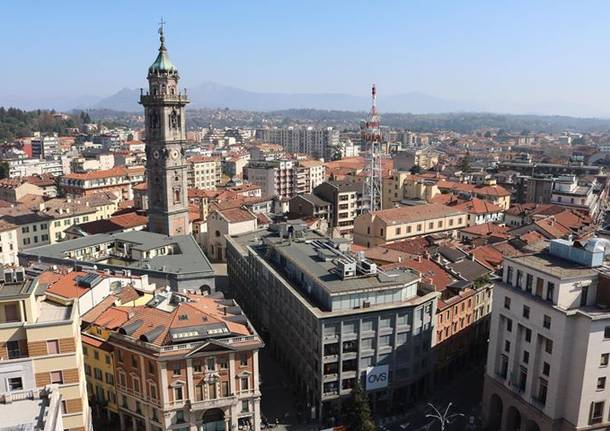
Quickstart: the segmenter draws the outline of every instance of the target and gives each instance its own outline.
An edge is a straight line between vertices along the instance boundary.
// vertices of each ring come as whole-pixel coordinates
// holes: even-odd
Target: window
[[[96,380],[102,381],[103,379],[102,375],[102,371],[98,368],[94,368],[94,376]]]
[[[216,399],[217,397],[217,386],[215,382],[213,382],[208,384],[208,398],[211,399]]]
[[[118,360],[119,362],[123,362],[123,355],[121,350],[118,350]]]
[[[401,233],[401,228],[399,227],[398,226],[395,230],[395,234],[398,235],[402,234]]]
[[[221,382],[221,396],[223,397],[227,397],[230,395],[229,392],[229,382],[224,381],[226,382]]]
[[[226,358],[220,358],[219,361],[219,368],[222,369],[228,369],[228,363]]]
[[[528,328],[525,328],[525,341],[529,343],[531,342],[532,331]]]
[[[516,277],[516,287],[521,288],[522,286],[522,276],[523,274],[521,270],[517,270]]]
[[[179,386],[174,388],[174,400],[182,400],[183,398],[183,390],[181,386]]]
[[[532,289],[533,277],[533,275],[528,273],[527,275],[526,273],[526,291],[531,293]]]
[[[193,372],[196,373],[201,373],[202,371],[202,367],[200,363],[197,363],[193,365]]]
[[[249,404],[247,400],[242,400],[241,409],[242,413],[250,412],[249,411]]]
[[[140,385],[140,381],[139,379],[134,377],[133,380],[133,388],[136,393],[139,393],[141,388]]]
[[[543,320],[543,327],[547,329],[550,329],[551,325],[551,317],[547,315],[544,315]]]
[[[136,356],[134,355],[132,355],[131,358],[131,364],[133,368],[138,368],[138,361]]]
[[[507,266],[507,274],[506,281],[508,284],[512,284],[512,279],[513,269],[511,266]]]
[[[606,385],[606,377],[598,377],[597,382],[597,390],[604,390]]]
[[[149,361],[148,364],[148,371],[149,373],[154,375],[155,373],[155,367],[153,362]]]
[[[213,371],[216,369],[215,364],[215,359],[212,357],[207,359],[207,370],[209,371]]]
[[[110,356],[111,355],[105,354],[105,362],[106,364],[110,364],[111,363]]]
[[[606,339],[610,339],[610,326],[606,326],[604,329],[604,338]]]
[[[249,378],[247,377],[241,377],[240,382],[241,391],[248,390],[249,382]]]
[[[53,371],[51,372],[50,373],[50,380],[51,384],[63,384],[63,376],[62,371]]]
[[[604,403],[603,401],[600,402],[594,402],[591,404],[589,425],[590,424],[594,424],[601,423],[603,419]]]
[[[548,388],[548,384],[546,380],[540,377],[539,382],[537,398],[537,399],[540,403],[545,404],[546,402]]]
[[[513,324],[512,326],[513,323],[511,319],[507,319],[506,322],[506,328],[508,332],[512,332],[512,328]]]
[[[510,310],[511,300],[511,298],[509,297],[505,297],[504,300],[504,308]]]
[[[184,411],[180,410],[179,409],[176,413],[175,417],[176,421],[174,421],[178,424],[183,423],[185,422],[184,415]]]
[[[506,379],[508,374],[508,356],[504,355],[501,355],[500,360],[500,365],[498,373],[503,379]]]
[[[176,362],[176,363],[173,364],[173,368],[172,373],[174,376],[178,376],[181,375],[181,369],[180,364]]]
[[[505,343],[504,349],[506,353],[510,352],[510,341],[506,340]]]
[[[604,367],[608,366],[610,355],[610,354],[606,353],[605,353],[601,355],[600,360],[600,367]]]
[[[23,390],[23,385],[21,377],[17,377],[13,378],[8,378],[7,380],[9,391],[16,391]]]
[[[243,366],[247,366],[248,364],[248,355],[246,354],[242,354],[240,357],[240,365]]]
[[[585,306],[587,305],[588,287],[589,286],[583,286],[581,290],[580,305],[581,306]]]
[[[113,385],[114,383],[114,377],[113,375],[109,373],[105,373],[105,379],[107,384]]]
[[[555,286],[554,283],[548,282],[547,285],[546,299],[549,301],[553,301],[554,291]]]
[[[520,392],[524,392],[526,388],[527,384],[527,368],[523,367],[520,367],[518,386]]]
[[[543,362],[542,373],[543,375],[548,376],[549,376],[550,372],[550,364],[546,362]]]
[[[50,340],[46,342],[47,348],[47,354],[58,354],[59,352],[59,344],[58,340]]]
[[[94,350],[94,358],[95,360],[99,360],[99,352],[96,350]]]
[[[527,351],[523,351],[523,363],[528,364],[529,362],[529,352]]]
[[[91,376],[91,369],[90,365],[86,364],[84,364],[85,373],[87,376]]]
[[[552,340],[548,339],[545,339],[545,349],[546,353],[552,354],[553,347],[553,343]]]
[[[522,314],[524,318],[529,319],[530,315],[530,308],[528,306],[524,305]]]

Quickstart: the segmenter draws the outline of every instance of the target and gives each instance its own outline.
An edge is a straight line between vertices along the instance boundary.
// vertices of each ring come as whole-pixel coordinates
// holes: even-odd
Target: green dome
[[[167,50],[164,44],[164,36],[163,27],[161,27],[159,31],[160,37],[160,44],[159,53],[156,59],[153,64],[149,68],[149,73],[178,73],[177,69],[172,63],[168,55]]]
[[[149,73],[177,73],[177,69],[172,63],[168,56],[167,51],[163,45],[162,45],[160,49],[159,53],[156,59],[153,64],[149,68]]]

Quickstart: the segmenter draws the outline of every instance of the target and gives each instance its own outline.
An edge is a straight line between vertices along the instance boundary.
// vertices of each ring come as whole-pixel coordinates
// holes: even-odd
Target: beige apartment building
[[[466,227],[468,223],[468,216],[465,212],[439,204],[428,204],[424,205],[407,206],[377,211],[360,215],[354,222],[354,243],[369,247],[400,241],[408,238],[442,232],[453,232],[458,229]]]
[[[219,159],[211,157],[198,156],[194,156],[187,159],[188,170],[187,173],[187,182],[189,188],[215,190],[218,183],[220,182],[222,173],[221,168],[221,163]]]
[[[413,175],[408,172],[402,171],[398,171],[390,176],[383,179],[383,197],[382,208],[385,209],[393,208],[399,205],[401,201],[419,201],[430,202],[434,197],[440,193],[435,180],[417,175]]]
[[[4,269],[0,283],[0,393],[27,391],[31,390],[35,393],[47,391],[50,385],[55,385],[61,398],[63,430],[92,430],[90,414],[87,398],[84,364],[81,347],[79,308],[71,302],[62,304],[46,297],[46,285],[56,275],[45,271],[35,279],[26,278],[24,268]]]
[[[0,219],[0,265],[15,265],[18,261],[17,257],[18,249],[17,230],[17,226]]]

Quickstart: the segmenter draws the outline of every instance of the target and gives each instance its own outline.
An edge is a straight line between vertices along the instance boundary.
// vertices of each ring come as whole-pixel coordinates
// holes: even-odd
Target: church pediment
[[[223,343],[214,341],[209,341],[204,344],[192,350],[184,356],[189,357],[193,357],[199,354],[211,353],[226,352],[233,352],[237,350]]]

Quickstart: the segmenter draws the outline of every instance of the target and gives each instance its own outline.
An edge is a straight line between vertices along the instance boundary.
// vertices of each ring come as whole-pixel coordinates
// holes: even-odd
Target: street
[[[444,412],[449,402],[453,404],[449,414],[460,413],[464,415],[455,419],[452,423],[445,427],[445,431],[458,430],[468,430],[467,424],[469,416],[475,416],[477,425],[479,421],[483,382],[483,366],[474,366],[464,370],[462,374],[446,384],[427,399],[422,399],[418,405],[403,414],[390,418],[376,418],[376,422],[380,431],[435,431],[440,430],[440,426],[432,419],[425,416],[433,411],[427,407],[427,403],[432,402],[440,411]],[[261,407],[262,414],[270,424],[275,424],[275,419],[278,419],[278,431],[288,430],[295,431],[316,430],[320,428],[315,423],[307,424],[304,415],[300,416],[297,410],[298,401],[290,388],[290,384],[280,365],[263,349],[259,357],[260,363],[262,402]],[[479,428],[469,428],[475,430]]]

